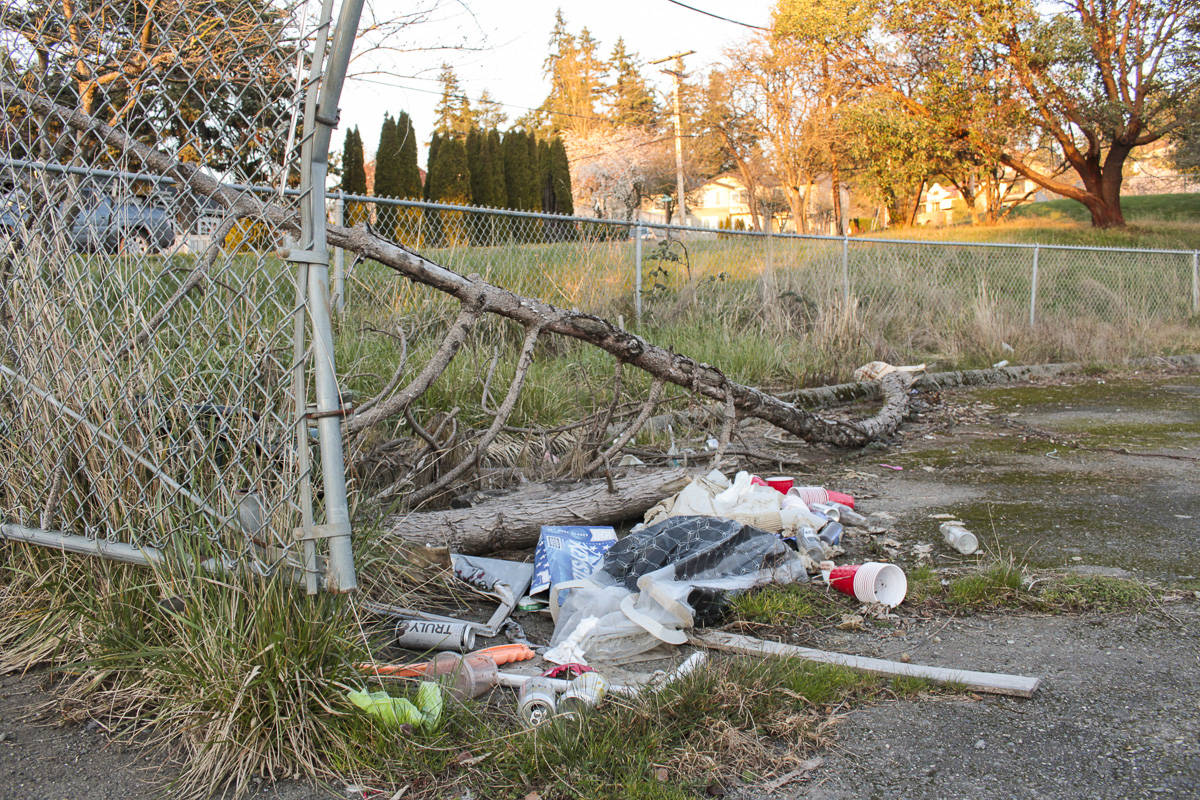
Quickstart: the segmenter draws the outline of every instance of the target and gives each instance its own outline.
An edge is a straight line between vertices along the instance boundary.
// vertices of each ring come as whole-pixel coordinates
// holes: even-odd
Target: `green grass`
[[[1200,193],[1127,197],[1122,200],[1128,226],[1120,229],[1096,229],[1091,226],[1089,213],[1082,204],[1064,199],[1025,204],[1014,209],[1008,218],[994,225],[962,223],[944,227],[899,228],[869,235],[883,238],[1000,243],[1032,243],[1098,247],[1200,250]]]
[[[826,588],[823,584],[793,584],[789,585],[768,585],[758,589],[738,594],[731,599],[729,613],[731,618],[748,622],[777,626],[796,626],[804,624],[818,626],[835,621],[843,614],[853,613],[858,604],[851,598]]]
[[[1195,222],[1200,219],[1200,193],[1169,193],[1156,195],[1130,196],[1122,198],[1122,209],[1127,222],[1134,224],[1141,222],[1172,221]],[[1066,199],[1057,199],[1048,201],[1024,204],[1014,209],[1012,214],[1018,218],[1052,218],[1061,217],[1080,222],[1090,222],[1090,215],[1085,206],[1075,201]]]

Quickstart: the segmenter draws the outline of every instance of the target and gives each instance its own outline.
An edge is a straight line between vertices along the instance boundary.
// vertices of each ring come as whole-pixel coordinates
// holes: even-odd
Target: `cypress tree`
[[[379,196],[394,197],[399,196],[399,152],[396,123],[389,114],[385,114],[380,134],[379,145],[376,152],[375,167],[374,193]]]
[[[422,186],[418,161],[418,146],[416,133],[410,117],[407,112],[401,111],[397,119],[395,127],[398,141],[398,196],[407,199],[420,199],[422,195]]]
[[[486,185],[489,175],[489,171],[486,162],[487,155],[484,150],[485,136],[477,128],[472,128],[466,138],[466,155],[470,176],[470,200],[472,204],[481,206],[489,204],[488,194]]]
[[[435,200],[440,196],[441,168],[439,161],[442,139],[441,134],[435,133],[432,138],[429,149],[426,172],[426,177],[423,196],[426,201]]]
[[[574,213],[569,162],[561,137],[555,137],[549,145],[548,168],[552,202],[551,207],[546,210],[555,213],[570,215]]]
[[[506,207],[517,210],[526,210],[527,188],[533,177],[525,133],[521,131],[510,131],[504,134],[502,142],[505,185]]]
[[[524,191],[524,209],[532,211],[542,211],[542,173],[541,154],[536,136],[531,132],[525,132],[525,140],[530,166],[530,171]]]
[[[361,135],[357,127],[348,130],[345,140],[343,151],[343,167],[342,190],[349,194],[365,195],[367,191],[364,155]],[[367,205],[361,202],[347,201],[344,208],[345,225],[353,226],[367,220]]]
[[[484,162],[486,173],[485,183],[486,189],[486,204],[495,207],[505,207],[507,200],[507,191],[505,183],[504,158],[499,131],[493,128],[487,132],[483,148],[486,155]]]
[[[439,155],[439,161],[442,171],[442,183],[438,199],[449,203],[466,204],[471,203],[471,181],[467,150],[464,139],[459,136],[448,136],[443,139]]]
[[[366,194],[366,182],[365,165],[362,140],[357,127],[348,130],[344,141],[342,165],[343,169],[342,188],[344,192],[352,194]]]

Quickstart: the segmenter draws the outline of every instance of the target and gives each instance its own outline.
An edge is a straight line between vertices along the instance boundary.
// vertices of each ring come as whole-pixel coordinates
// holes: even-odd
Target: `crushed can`
[[[609,682],[601,675],[595,671],[582,674],[572,680],[568,688],[558,700],[557,707],[559,714],[566,716],[580,717],[600,703],[607,692]]]
[[[555,716],[557,711],[555,693],[551,680],[546,678],[534,677],[523,683],[518,694],[518,713],[527,727],[535,728],[549,721]]]

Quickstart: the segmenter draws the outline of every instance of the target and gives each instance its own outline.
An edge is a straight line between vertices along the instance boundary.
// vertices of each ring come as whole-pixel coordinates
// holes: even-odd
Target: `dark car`
[[[140,254],[161,251],[171,247],[177,235],[170,216],[164,208],[148,200],[134,197],[115,199],[101,191],[85,188],[81,193],[77,209],[70,222],[69,233],[73,243],[79,250]]]
[[[83,187],[75,202],[62,203],[62,213],[71,215],[66,231],[73,247],[81,251],[138,254],[155,252],[171,248],[176,238],[175,227],[167,210],[155,202],[135,197],[116,199],[98,188]],[[35,229],[32,207],[27,197],[17,189],[0,195],[0,252],[15,251],[23,240]]]

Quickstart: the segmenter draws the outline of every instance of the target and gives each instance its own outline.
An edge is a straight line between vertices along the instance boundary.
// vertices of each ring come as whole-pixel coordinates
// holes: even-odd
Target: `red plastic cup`
[[[828,580],[829,585],[835,589],[843,593],[857,598],[854,588],[854,579],[860,565],[853,565],[836,566],[830,572]]]
[[[752,486],[767,486],[768,482],[759,476],[757,475],[752,475],[750,482]]]
[[[854,597],[864,603],[880,603],[889,607],[894,607],[900,604],[906,595],[907,587],[907,580],[902,570],[894,564],[878,562],[868,562],[863,564],[837,567],[830,571],[829,583],[837,590]]]
[[[831,490],[827,490],[828,498],[830,502],[840,503],[847,506],[853,510],[855,507],[855,502],[852,496]]]
[[[787,494],[794,484],[794,479],[789,476],[775,476],[766,479],[764,483],[782,494]]]

